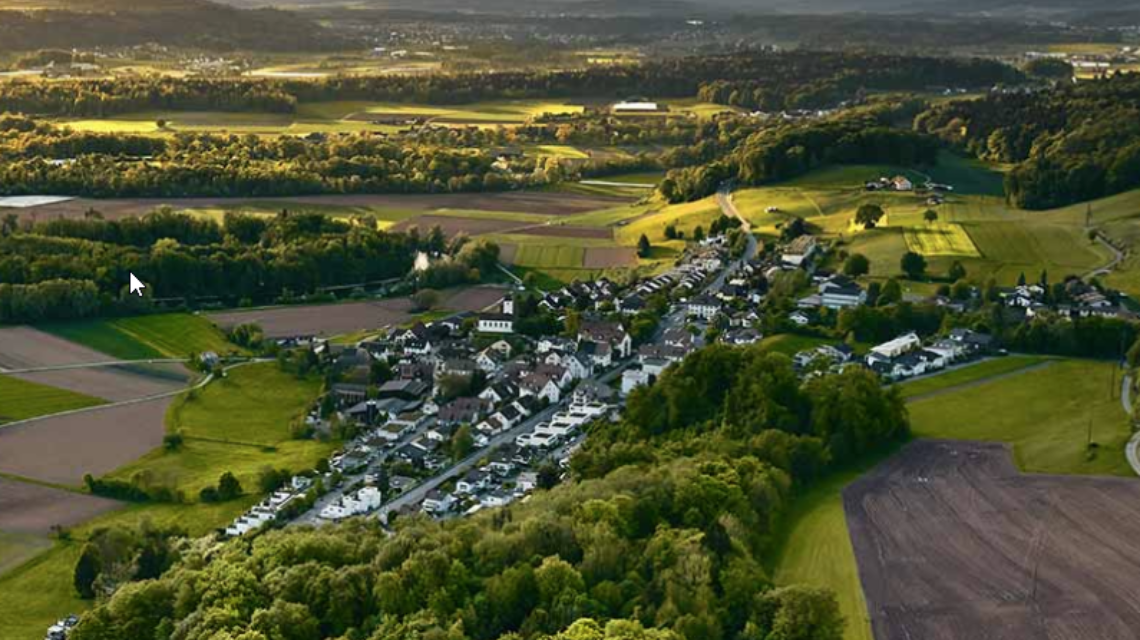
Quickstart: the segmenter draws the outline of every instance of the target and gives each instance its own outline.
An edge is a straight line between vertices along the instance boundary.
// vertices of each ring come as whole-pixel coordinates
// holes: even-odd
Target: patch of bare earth
[[[100,476],[131,462],[161,445],[165,434],[164,417],[171,398],[126,405],[95,409],[72,415],[45,418],[34,422],[0,428],[0,472],[57,484],[80,485],[85,474]]]
[[[1005,445],[919,440],[844,491],[845,511],[875,637],[879,640],[919,638],[931,640],[1133,640],[1140,628],[1140,559],[1140,480],[1122,478],[1026,475],[1017,470]]]
[[[13,533],[30,534],[49,534],[53,526],[70,527],[122,506],[119,502],[109,499],[0,478],[0,530]]]
[[[16,374],[19,378],[113,401],[119,401],[153,396],[183,388],[189,379],[186,370],[179,364],[157,365],[137,365],[93,368],[61,368],[56,370]],[[60,367],[71,365],[115,361],[113,357],[30,327],[0,328],[0,370],[15,370]]]
[[[210,320],[225,328],[247,323],[259,323],[267,336],[275,338],[301,336],[330,336],[403,324],[413,320],[412,303],[407,297],[387,300],[324,305],[273,308],[210,314]],[[492,287],[469,287],[445,292],[440,303],[441,308],[457,311],[479,311],[503,297],[504,289]]]

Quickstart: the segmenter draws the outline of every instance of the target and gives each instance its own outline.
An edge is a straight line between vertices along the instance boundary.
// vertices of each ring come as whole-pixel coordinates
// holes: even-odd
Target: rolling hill
[[[131,2],[127,0],[0,0],[0,51],[22,51],[53,48],[63,49],[137,45],[150,43],[221,51],[232,50],[294,51],[299,50],[333,50],[345,47],[348,43],[341,37],[294,13],[273,9],[241,9],[204,0],[149,0],[145,2]]]

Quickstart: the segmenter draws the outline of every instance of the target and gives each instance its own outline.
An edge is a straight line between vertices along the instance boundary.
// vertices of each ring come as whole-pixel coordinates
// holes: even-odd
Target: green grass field
[[[240,352],[239,348],[228,342],[220,330],[203,317],[189,314],[175,313],[105,320],[96,320],[48,325],[42,327],[53,334],[121,359],[173,358],[183,357],[195,352],[212,351],[223,354]]]
[[[1007,375],[1036,366],[1048,361],[1045,357],[1015,355],[1006,357],[987,360],[935,375],[901,383],[898,388],[903,398],[909,399],[930,394],[945,392],[961,386],[977,383],[998,376]]]
[[[66,390],[23,380],[9,376],[0,376],[0,425],[10,422],[103,404],[103,400]]]
[[[1032,473],[1045,473],[1134,476],[1124,456],[1124,446],[1130,435],[1129,422],[1119,400],[1120,377],[1113,363],[1075,360],[1058,361],[1046,367],[914,402],[909,405],[914,435],[918,437],[1006,442],[1013,446],[1015,461],[1022,470]],[[1086,443],[1090,426],[1093,440],[1100,446],[1089,457]]]
[[[213,383],[201,390],[183,395],[172,404],[166,416],[167,430],[184,434],[185,443],[178,451],[156,449],[142,458],[113,472],[110,477],[130,479],[140,472],[153,484],[180,489],[189,499],[195,499],[202,488],[216,483],[219,476],[226,471],[233,472],[247,490],[255,490],[258,473],[265,466],[301,471],[311,469],[335,448],[335,443],[290,439],[290,425],[301,416],[319,394],[320,384],[318,380],[301,380],[282,372],[272,362],[233,368],[228,373],[227,378]]]
[[[844,640],[873,640],[867,608],[847,527],[842,497],[843,489],[883,459],[886,455],[875,457],[851,469],[837,472],[796,498],[791,509],[784,519],[780,537],[768,564],[774,580],[779,585],[802,584],[830,589],[836,595],[841,613],[845,620]]]
[[[736,194],[737,207],[752,221],[756,232],[773,235],[792,217],[803,218],[823,235],[843,242],[848,253],[864,253],[871,261],[873,279],[900,275],[899,260],[906,251],[916,251],[927,256],[930,274],[943,275],[955,260],[963,263],[971,279],[982,282],[992,277],[1005,286],[1013,284],[1022,273],[1035,276],[1046,270],[1055,282],[1067,275],[1083,275],[1110,262],[1111,253],[1088,239],[1084,221],[1088,205],[1077,205],[1051,211],[1031,212],[1011,208],[1000,195],[1001,172],[980,163],[943,153],[943,163],[930,170],[935,180],[949,182],[957,188],[937,210],[940,219],[934,224],[924,222],[923,213],[928,207],[924,197],[913,193],[866,193],[861,186],[865,179],[905,172],[895,167],[857,165],[825,168],[775,186],[743,190]],[[1125,239],[1128,244],[1140,239],[1140,194],[1127,194],[1092,203],[1092,220],[1111,236]],[[882,205],[887,215],[876,230],[859,229],[852,223],[857,207],[867,203]],[[1122,289],[1140,291],[1140,258],[1134,266],[1127,262],[1121,273],[1110,276],[1110,282],[1122,284]]]
[[[793,334],[779,334],[764,338],[760,344],[764,349],[789,356],[793,356],[797,353],[824,345],[837,343],[836,341],[812,336],[805,336]]]
[[[171,406],[167,415],[168,430],[180,432],[186,437],[267,445],[275,445],[290,438],[290,422],[305,411],[320,392],[320,382],[316,380],[299,380],[293,375],[280,371],[275,363],[264,363],[236,367],[229,370],[223,379],[217,380],[198,392],[179,397]]]

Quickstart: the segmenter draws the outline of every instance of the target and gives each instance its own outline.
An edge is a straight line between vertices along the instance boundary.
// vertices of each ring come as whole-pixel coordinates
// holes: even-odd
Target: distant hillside
[[[632,3],[627,0],[219,0],[235,6],[252,7],[277,6],[327,6],[336,4],[387,8],[444,11],[533,13],[546,11],[627,14],[632,12],[630,5],[687,5],[692,13],[719,12],[843,13],[847,12],[961,14],[998,15],[1008,17],[1037,17],[1051,15],[1064,15],[1076,18],[1088,12],[1140,8],[1140,0],[1086,0],[1076,3],[1071,0],[966,0],[950,3],[940,0],[691,0],[687,2],[670,0]]]
[[[309,50],[332,50],[346,47],[346,42],[335,34],[291,12],[269,9],[245,10],[201,0],[0,0],[0,50],[10,51],[103,46],[126,46],[149,43],[220,50],[238,49],[276,51]]]

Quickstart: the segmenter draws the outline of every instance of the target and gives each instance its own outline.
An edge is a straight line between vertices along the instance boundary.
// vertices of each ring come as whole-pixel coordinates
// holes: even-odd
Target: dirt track
[[[0,478],[0,530],[17,533],[47,534],[54,525],[70,527],[107,511],[120,507],[121,503],[112,500]]]
[[[128,367],[113,367],[49,371],[16,375],[21,379],[57,387],[113,401],[119,401],[152,396],[178,389],[186,385],[188,374],[182,365],[140,365]],[[113,361],[113,357],[29,327],[0,328],[0,369],[23,369]]]
[[[172,398],[168,398],[136,404],[89,411],[77,414],[43,419],[32,423],[0,428],[0,472],[58,484],[80,485],[85,473],[100,476],[133,461],[161,445],[165,434],[164,417]]]
[[[1014,467],[1008,449],[999,444],[919,440],[844,491],[845,510],[875,636],[879,640],[1132,640],[1140,626],[1140,553],[1140,482],[1133,479],[1024,475]]]
[[[411,301],[405,298],[380,301],[360,302],[329,305],[286,307],[212,314],[209,319],[223,327],[252,322],[260,325],[267,336],[276,338],[298,336],[330,336],[406,323],[413,319]],[[478,311],[498,301],[505,293],[504,289],[489,287],[470,287],[445,293],[440,306],[454,311]]]

